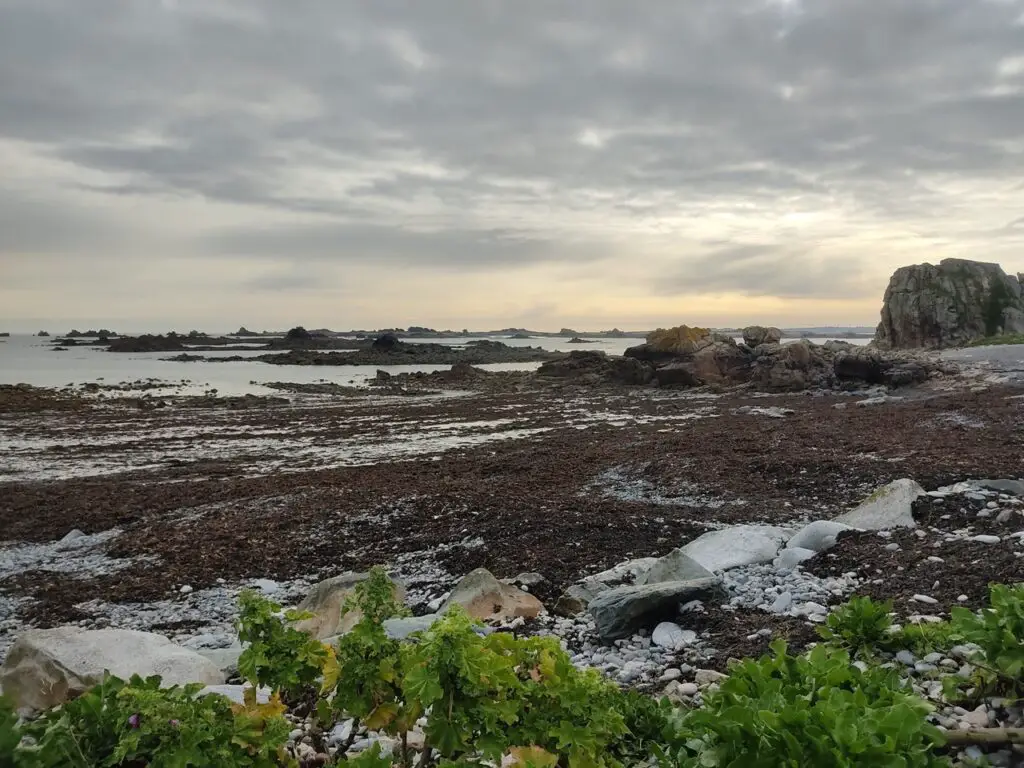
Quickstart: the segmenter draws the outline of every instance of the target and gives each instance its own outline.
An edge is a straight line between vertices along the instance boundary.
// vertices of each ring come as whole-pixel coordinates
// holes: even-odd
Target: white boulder
[[[136,673],[143,677],[159,675],[166,686],[191,683],[218,685],[225,683],[225,676],[214,663],[195,652],[175,644],[161,635],[130,630],[114,629],[84,630],[72,626],[42,630],[30,630],[22,634],[11,647],[0,673],[0,687],[19,709],[45,710],[62,703],[101,683],[107,673],[126,680]]]
[[[853,510],[836,518],[835,522],[866,530],[885,530],[902,527],[911,528],[917,527],[912,512],[912,505],[917,498],[925,493],[924,489],[912,479],[900,479],[878,489]]]
[[[825,551],[833,547],[839,534],[845,531],[854,530],[851,526],[832,520],[819,520],[810,523],[795,534],[787,543],[787,548],[802,548],[818,553]]]
[[[780,550],[779,554],[773,561],[773,566],[778,570],[791,570],[803,562],[816,556],[818,553],[812,550],[798,547],[788,547]]]
[[[709,570],[716,572],[747,565],[753,565],[771,562],[775,557],[792,532],[788,529],[770,526],[752,525],[740,525],[706,533],[681,548],[682,553]]]
[[[679,650],[686,646],[694,643],[698,637],[694,631],[682,629],[679,625],[671,622],[662,622],[656,626],[652,634],[651,639],[654,645],[671,650]]]

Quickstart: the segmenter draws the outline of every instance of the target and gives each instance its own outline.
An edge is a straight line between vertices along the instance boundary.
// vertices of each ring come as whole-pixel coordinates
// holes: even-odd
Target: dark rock
[[[177,334],[159,335],[145,334],[138,337],[122,337],[111,341],[108,348],[108,352],[118,352],[125,353],[180,351],[186,348]]]
[[[654,378],[660,387],[689,387],[702,386],[705,382],[698,376],[695,364],[691,362],[676,362],[661,366],[654,370]]]
[[[375,350],[393,350],[400,346],[402,343],[396,335],[392,333],[386,333],[377,337],[372,344],[372,348]]]
[[[609,641],[631,636],[637,630],[677,616],[680,604],[694,600],[711,601],[720,600],[727,596],[720,579],[716,577],[674,582],[664,582],[650,585],[617,587],[597,594],[590,602],[588,609],[594,619],[598,634],[602,640]]]
[[[1024,291],[1018,278],[1006,274],[998,264],[956,259],[945,259],[937,266],[926,264],[903,267],[894,273],[885,293],[880,322],[874,340],[882,348],[937,348],[964,345],[983,338],[1003,334],[1024,333]]]
[[[578,380],[584,379],[597,383],[609,383],[631,385],[642,385],[650,383],[653,377],[653,369],[640,361],[631,358],[609,357],[604,351],[590,350],[580,350],[571,352],[562,359],[546,362],[537,370],[537,375],[543,377]]]
[[[772,343],[776,344],[781,342],[783,334],[781,330],[775,327],[754,326],[750,326],[742,329],[742,336],[745,344],[753,349],[761,344]]]

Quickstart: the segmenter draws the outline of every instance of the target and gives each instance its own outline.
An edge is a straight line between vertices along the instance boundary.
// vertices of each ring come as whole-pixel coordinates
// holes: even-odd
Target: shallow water
[[[71,347],[65,352],[54,352],[52,339],[20,335],[0,340],[0,384],[24,383],[42,387],[60,387],[90,383],[115,384],[155,378],[169,385],[153,394],[200,394],[214,388],[222,395],[274,394],[275,390],[262,386],[258,382],[284,381],[298,383],[330,382],[342,385],[365,386],[381,366],[393,374],[405,372],[430,372],[450,368],[440,365],[351,366],[281,366],[260,362],[188,363],[166,360],[177,353],[162,352],[144,353],[111,353],[96,347]],[[635,338],[594,340],[583,344],[569,344],[569,337],[547,337],[527,339],[500,339],[504,344],[517,347],[534,346],[553,351],[570,351],[584,349],[602,350],[611,355],[621,355],[628,347],[642,342]],[[490,371],[534,370],[539,363],[498,363],[478,366]],[[255,357],[266,350],[203,352],[208,357],[229,356]],[[457,337],[453,338],[412,340],[457,346],[465,344],[475,338]],[[855,339],[850,343],[865,344],[868,339]],[[814,339],[814,343],[824,343],[827,339]]]

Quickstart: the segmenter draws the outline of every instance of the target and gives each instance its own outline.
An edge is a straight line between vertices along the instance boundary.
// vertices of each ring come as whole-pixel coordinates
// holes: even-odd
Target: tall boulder
[[[875,334],[875,343],[882,348],[938,348],[963,345],[985,337],[1007,333],[1024,333],[1024,294],[1019,276],[1008,276],[998,264],[958,259],[944,259],[938,266],[925,264],[902,267],[893,274],[885,294],[880,323]]]

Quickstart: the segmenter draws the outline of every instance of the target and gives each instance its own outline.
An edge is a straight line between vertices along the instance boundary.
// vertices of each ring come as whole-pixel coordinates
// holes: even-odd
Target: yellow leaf
[[[368,716],[365,721],[365,725],[368,730],[378,730],[383,728],[390,724],[399,714],[399,704],[391,702],[379,705]]]
[[[519,768],[553,768],[557,765],[558,757],[538,746],[516,747],[510,748],[508,754],[513,759],[508,763],[502,761],[503,765],[510,764]]]
[[[323,676],[322,693],[326,693],[336,687],[340,677],[340,668],[334,648],[328,646],[328,654],[323,665]]]

